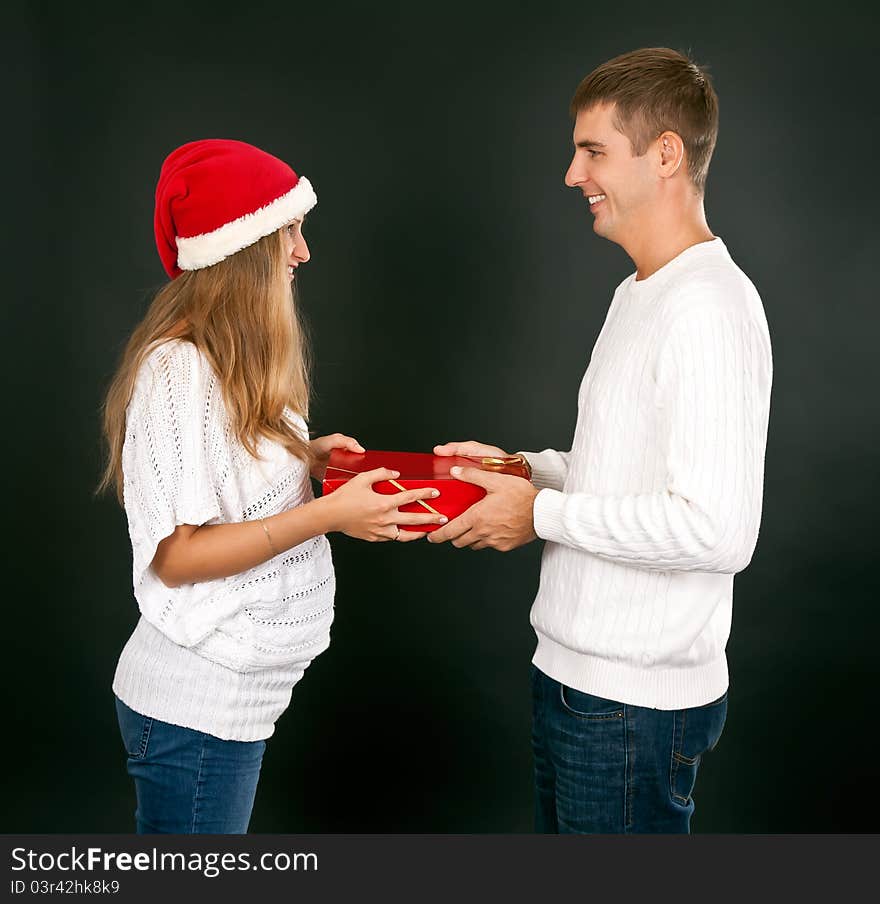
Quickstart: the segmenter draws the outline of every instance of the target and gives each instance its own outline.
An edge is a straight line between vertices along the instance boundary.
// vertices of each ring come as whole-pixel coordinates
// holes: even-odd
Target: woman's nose
[[[295,258],[301,263],[310,260],[310,254],[308,245],[304,237],[300,236],[294,246],[293,253]]]

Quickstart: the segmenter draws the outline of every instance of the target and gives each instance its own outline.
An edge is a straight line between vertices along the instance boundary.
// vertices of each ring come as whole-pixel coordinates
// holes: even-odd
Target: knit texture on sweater
[[[536,533],[546,540],[539,589],[530,617],[539,639],[533,663],[556,680],[593,695],[654,708],[675,709],[706,704],[726,692],[728,681],[725,649],[731,626],[733,575],[747,566],[755,549],[761,515],[763,475],[772,375],[770,334],[759,295],[718,238],[689,248],[644,281],[628,276],[615,292],[579,391],[577,424],[570,452],[527,453],[539,492],[534,511]]]
[[[275,720],[289,703],[292,688],[312,659],[328,646],[335,584],[329,544],[324,536],[315,537],[243,573],[226,578],[167,588],[150,567],[158,544],[180,524],[204,525],[257,520],[309,502],[313,496],[307,467],[278,444],[260,439],[257,458],[251,457],[231,433],[219,383],[205,356],[191,343],[173,339],[154,348],[141,369],[127,413],[127,431],[123,450],[124,500],[133,552],[133,587],[142,617],[120,658],[112,690],[135,711],[227,739],[254,740],[272,735]],[[306,422],[287,408],[287,417],[306,435]]]

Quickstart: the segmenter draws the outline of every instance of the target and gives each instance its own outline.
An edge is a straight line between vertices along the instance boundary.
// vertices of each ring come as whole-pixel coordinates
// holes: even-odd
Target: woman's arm
[[[399,476],[398,472],[379,469],[356,476],[332,494],[261,520],[202,526],[182,524],[159,543],[151,566],[162,582],[168,587],[219,579],[244,572],[317,535],[338,531],[369,541],[394,540],[397,525],[417,525],[446,522],[444,516],[400,513],[399,507],[421,499],[436,498],[438,492],[431,488],[416,489],[393,495],[382,495],[372,490],[373,483]],[[423,532],[400,532],[399,539],[405,542],[422,538]],[[263,521],[268,529],[272,547],[263,526]]]
[[[173,533],[159,543],[152,564],[153,569],[165,585],[171,587],[228,577],[248,570],[274,557],[261,520],[236,523],[197,526],[186,524],[178,525]],[[279,553],[327,531],[328,513],[322,505],[323,498],[264,519],[275,548]]]

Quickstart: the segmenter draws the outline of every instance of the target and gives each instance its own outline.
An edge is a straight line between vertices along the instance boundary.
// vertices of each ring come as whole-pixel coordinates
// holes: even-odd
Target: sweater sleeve
[[[144,366],[127,414],[126,437],[123,450],[124,500],[133,551],[133,581],[136,592],[148,572],[159,542],[181,524],[201,525],[222,516],[207,452],[204,421],[206,376],[199,352],[190,342],[167,343],[154,351]]]
[[[550,449],[546,449],[541,452],[517,452],[526,458],[532,470],[532,484],[540,489],[547,488],[562,490],[568,470],[570,453]]]
[[[755,548],[761,513],[764,460],[772,369],[769,341],[763,324],[724,298],[708,296],[678,312],[660,348],[656,371],[657,393],[666,462],[666,487],[660,492],[615,496],[564,493],[546,488],[537,495],[533,512],[537,536],[623,564],[654,570],[735,573],[747,567]]]

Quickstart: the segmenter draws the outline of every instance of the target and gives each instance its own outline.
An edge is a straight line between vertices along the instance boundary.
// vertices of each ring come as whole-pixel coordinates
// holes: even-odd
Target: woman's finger
[[[387,498],[392,508],[399,508],[405,505],[422,500],[437,498],[441,494],[436,488],[428,487],[424,487],[405,491]]]
[[[395,479],[400,476],[400,472],[384,468],[378,468],[370,471],[364,472],[353,478],[350,482],[359,481],[369,486],[379,482],[391,479]]]
[[[431,513],[403,513],[399,512],[394,515],[394,523],[401,525],[445,524],[448,520],[447,516],[441,515],[435,515]]]
[[[354,438],[346,435],[336,434],[334,437],[334,448],[343,448],[357,453],[361,453],[365,451],[364,447]]]

